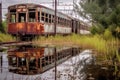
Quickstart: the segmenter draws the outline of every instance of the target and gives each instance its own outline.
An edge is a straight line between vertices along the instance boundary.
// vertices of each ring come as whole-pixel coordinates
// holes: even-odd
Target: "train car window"
[[[9,22],[15,23],[16,21],[16,10],[14,9],[12,10],[10,10],[10,17]]]
[[[26,13],[18,13],[18,22],[26,22]]]
[[[65,25],[65,19],[63,19],[63,25]]]
[[[69,19],[69,27],[71,27],[71,21]]]
[[[61,18],[59,18],[59,23],[61,26]]]
[[[64,19],[64,25],[66,25],[66,19]]]
[[[68,20],[66,20],[66,27],[68,24]]]
[[[61,21],[62,21],[60,17],[60,23],[61,25]]]
[[[51,14],[49,14],[49,23],[51,23]]]
[[[69,26],[69,20],[67,20],[67,26]]]
[[[61,24],[64,25],[64,19],[62,17],[61,22]]]
[[[43,12],[40,14],[42,15],[41,20],[44,21],[45,17],[44,19],[45,13]]]
[[[35,9],[29,9],[29,22],[35,22],[36,21],[35,18]]]
[[[11,14],[10,17],[10,22],[15,23],[16,21],[16,14]]]
[[[45,22],[48,22],[48,14],[46,12],[45,18]]]
[[[69,20],[67,20],[67,26],[69,26]]]
[[[38,12],[38,20],[40,23],[40,12]]]
[[[54,15],[52,15],[52,23],[54,23]]]
[[[49,64],[53,63],[52,62],[52,56],[49,56]]]
[[[67,20],[67,25],[69,28],[69,20]]]
[[[58,24],[60,24],[60,17],[58,17]]]
[[[57,25],[58,23],[58,15],[57,17]]]

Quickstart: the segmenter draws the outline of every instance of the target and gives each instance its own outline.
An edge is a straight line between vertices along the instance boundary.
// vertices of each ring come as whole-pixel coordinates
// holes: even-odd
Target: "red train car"
[[[9,33],[16,36],[17,35],[27,36],[44,35],[54,34],[54,10],[48,8],[41,5],[34,4],[30,4],[26,3],[28,4],[19,4],[11,6],[8,7],[8,33]],[[70,34],[71,32],[71,17],[68,16],[59,12],[57,14],[57,26],[56,30],[57,34]]]

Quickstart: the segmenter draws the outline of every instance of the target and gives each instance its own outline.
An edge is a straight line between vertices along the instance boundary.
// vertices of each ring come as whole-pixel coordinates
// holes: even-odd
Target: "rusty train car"
[[[54,35],[55,31],[54,24],[55,15],[54,14],[54,10],[51,9],[47,7],[41,5],[26,3],[28,4],[19,4],[13,5],[8,7],[8,33],[15,36],[20,36],[25,37],[23,36],[31,37],[39,35]],[[80,21],[74,18],[62,13],[58,12],[57,13],[57,19],[56,34],[67,34],[76,33],[80,33],[80,29],[81,25]]]

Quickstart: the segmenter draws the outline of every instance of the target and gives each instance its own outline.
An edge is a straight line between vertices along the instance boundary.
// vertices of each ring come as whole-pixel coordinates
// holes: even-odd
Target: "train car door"
[[[26,31],[26,23],[27,19],[26,16],[27,8],[26,10],[25,6],[18,6],[17,12],[18,14],[18,24],[17,22],[18,33],[24,35]]]

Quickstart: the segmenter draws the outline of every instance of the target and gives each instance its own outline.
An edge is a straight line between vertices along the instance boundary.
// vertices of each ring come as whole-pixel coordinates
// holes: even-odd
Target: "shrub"
[[[109,40],[110,39],[111,40],[113,38],[112,33],[109,29],[106,29],[103,35],[103,37],[105,40]]]

